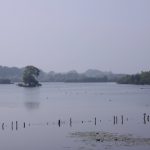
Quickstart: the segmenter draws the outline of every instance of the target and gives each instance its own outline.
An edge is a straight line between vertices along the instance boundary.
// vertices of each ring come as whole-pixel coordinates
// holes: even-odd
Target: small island
[[[24,72],[23,71],[23,76],[22,80],[23,78],[23,83],[18,83],[18,86],[23,87],[37,87],[42,85],[38,82],[38,80],[37,79],[40,73],[40,70],[37,68],[33,66],[26,66]]]

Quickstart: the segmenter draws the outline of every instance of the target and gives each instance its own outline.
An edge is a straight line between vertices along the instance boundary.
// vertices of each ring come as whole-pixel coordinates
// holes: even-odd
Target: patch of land
[[[146,145],[150,146],[150,138],[136,137],[130,134],[124,135],[119,134],[115,133],[103,132],[75,132],[70,134],[70,137],[74,138],[78,138],[82,141],[85,142],[96,141],[94,142],[106,143],[112,146],[115,145],[120,146],[118,145],[123,146],[135,146],[142,145],[140,146]]]

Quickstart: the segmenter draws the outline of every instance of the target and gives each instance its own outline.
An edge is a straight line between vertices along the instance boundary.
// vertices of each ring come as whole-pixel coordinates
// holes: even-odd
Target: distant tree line
[[[134,75],[127,75],[124,77],[118,80],[118,83],[123,84],[131,84],[144,85],[145,84],[150,85],[150,71],[144,71],[146,72],[142,72]]]
[[[75,70],[64,73],[57,73],[53,71],[51,71],[47,73],[41,70],[40,71],[40,75],[39,73],[38,80],[41,82],[115,82],[122,77],[126,75],[120,74],[114,74],[111,72],[106,72],[98,70],[92,69],[90,69],[82,73],[79,73],[76,71]],[[0,79],[8,79],[12,81],[10,82],[22,82],[23,80],[22,76],[23,77],[24,76],[25,66],[24,68],[10,67],[4,66],[0,66]],[[34,79],[33,78],[33,76],[30,76],[30,80]]]
[[[80,74],[75,71],[71,71],[67,73],[55,73],[53,72],[49,73],[48,77],[48,81],[51,82],[107,82],[109,81],[108,77],[104,75],[105,76],[98,76],[92,77],[94,76],[90,77],[92,76],[88,76],[85,74]]]
[[[12,82],[16,82],[21,81],[23,73],[24,68],[10,67],[4,66],[0,66],[0,79],[8,79],[12,81]]]
[[[94,77],[96,78],[92,77],[86,77],[78,79],[72,79],[68,80],[70,79],[65,80],[65,82],[84,82],[82,83],[86,82],[84,83],[89,82],[108,82],[109,81],[107,77],[106,76],[104,77],[98,77],[100,78],[96,77],[98,78]]]
[[[5,66],[0,66],[0,84],[9,84],[13,82],[23,82],[27,85],[29,85],[30,82],[34,87],[34,83],[38,85],[37,79],[37,75],[40,82],[116,82],[122,84],[146,84],[150,85],[150,71],[147,71],[132,75],[119,74],[115,74],[111,72],[105,72],[98,70],[90,69],[82,73],[79,73],[76,71],[75,70],[64,73],[57,73],[53,71],[51,71],[47,73],[41,70],[39,70],[33,74],[32,69],[30,71],[27,69],[29,71],[25,71],[26,68],[9,67]],[[29,68],[32,68],[31,65]],[[31,82],[28,81],[33,81]]]
[[[11,84],[12,83],[10,79],[0,79],[0,84]]]

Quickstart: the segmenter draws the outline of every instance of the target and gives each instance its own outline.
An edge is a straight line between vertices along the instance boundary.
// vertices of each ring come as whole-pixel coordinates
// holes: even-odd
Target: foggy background
[[[22,67],[28,65],[34,65],[46,71],[55,70],[53,71],[64,72],[74,69],[80,72],[84,71],[90,68],[106,71],[112,71],[118,73],[135,73],[146,70],[150,70],[150,0],[0,0],[0,65],[5,66],[13,66]]]

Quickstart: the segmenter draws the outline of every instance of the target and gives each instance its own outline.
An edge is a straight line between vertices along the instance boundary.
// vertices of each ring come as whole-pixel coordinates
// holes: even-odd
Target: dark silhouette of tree
[[[129,75],[128,75],[122,78],[118,81],[118,83],[125,84],[140,84],[138,85],[142,84],[141,85],[147,84],[150,85],[150,71],[147,71],[143,72],[139,73],[141,74]]]
[[[39,75],[40,71],[39,69],[33,66],[26,66],[24,71],[23,74],[23,79],[24,85],[20,85],[20,86],[33,87],[40,86],[41,84],[40,85],[37,79]]]

